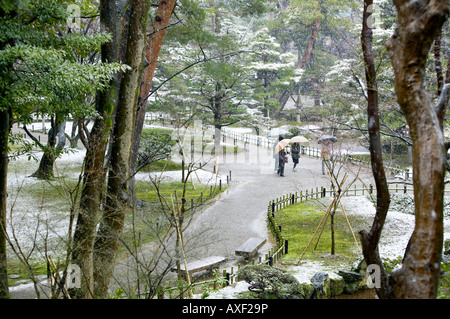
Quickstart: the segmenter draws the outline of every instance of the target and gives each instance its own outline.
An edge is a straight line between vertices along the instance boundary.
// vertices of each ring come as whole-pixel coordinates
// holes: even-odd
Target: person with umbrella
[[[322,146],[321,154],[322,158],[322,174],[325,175],[325,167],[327,164],[332,158],[332,152],[331,147],[333,143],[337,142],[337,138],[333,136],[328,135],[324,135],[318,140],[318,144],[321,144]]]
[[[296,167],[299,162],[300,154],[300,144],[298,143],[293,143],[293,144],[291,148],[291,154],[293,162],[293,169],[294,173],[296,171]]]
[[[277,140],[274,141],[273,148],[273,157],[275,160],[275,166],[274,171],[278,173],[279,167],[279,155],[276,151],[277,146],[280,141],[284,139],[283,138],[282,136],[279,136]]]
[[[284,177],[284,172],[285,164],[287,161],[287,154],[289,154],[289,152],[285,149],[288,145],[290,140],[288,139],[283,139],[276,145],[274,154],[278,154],[279,167],[277,172],[280,176]]]
[[[290,143],[294,143],[293,144],[291,148],[291,154],[293,161],[294,165],[293,166],[293,171],[296,171],[296,167],[299,162],[300,154],[300,143],[308,142],[308,140],[302,136],[296,136],[290,139]]]

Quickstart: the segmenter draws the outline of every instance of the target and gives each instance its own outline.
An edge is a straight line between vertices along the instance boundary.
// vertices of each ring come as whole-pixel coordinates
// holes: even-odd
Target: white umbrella
[[[290,143],[305,143],[309,142],[309,140],[302,136],[296,136],[290,139]]]
[[[288,145],[290,141],[290,139],[285,139],[281,140],[276,146],[275,149],[275,154],[277,154],[278,153]]]

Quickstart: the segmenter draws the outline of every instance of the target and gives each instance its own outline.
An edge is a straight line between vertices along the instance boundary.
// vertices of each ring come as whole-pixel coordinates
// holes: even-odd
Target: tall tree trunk
[[[7,253],[6,248],[7,236],[6,213],[7,215],[7,177],[9,160],[8,153],[8,147],[9,135],[11,131],[12,121],[13,116],[11,107],[8,105],[4,105],[4,101],[8,100],[3,98],[5,95],[2,89],[0,92],[1,99],[0,106],[0,299],[5,299],[10,298],[8,285],[7,268]],[[11,64],[7,65],[3,64],[0,67],[0,72],[6,74],[12,68]],[[0,50],[4,49],[6,45],[14,45],[13,39],[6,42],[0,41]],[[17,15],[16,8],[9,12],[9,16],[14,17]],[[4,18],[6,13],[1,6],[0,9],[0,18]],[[2,82],[2,86],[7,84]]]
[[[299,65],[298,68],[301,69],[305,69],[306,66],[308,62],[309,61],[314,49],[317,36],[320,26],[320,20],[321,19],[317,18],[314,23],[314,24],[310,26],[311,30],[311,34],[308,40],[308,42],[305,50]]]
[[[137,104],[137,110],[135,128],[133,136],[133,140],[130,164],[130,171],[132,176],[134,176],[135,171],[142,131],[144,123],[148,96],[149,96],[159,54],[167,28],[169,24],[170,18],[177,0],[164,0],[159,2],[157,11],[156,12],[146,49],[145,56],[149,64],[145,69],[142,78],[139,97]],[[134,196],[134,177],[130,178],[130,196]]]
[[[57,155],[56,144],[59,127],[56,119],[52,118],[51,121],[51,127],[47,134],[48,138],[47,145],[43,150],[43,154],[40,161],[39,166],[36,172],[31,175],[39,179],[43,179],[47,180],[53,178],[53,171],[54,165]]]
[[[59,124],[58,129],[57,135],[58,141],[56,147],[57,149],[61,151],[65,146],[66,140],[65,130],[66,126],[66,121],[64,120],[63,122]]]
[[[437,109],[437,114],[442,131],[444,126],[444,119],[449,97],[448,91],[445,91],[444,84],[450,84],[450,60],[447,56],[447,70],[445,76],[443,71],[441,59],[441,55],[442,49],[441,51],[442,37],[442,29],[436,38],[434,42],[434,46],[433,50],[434,54],[435,67],[437,86],[437,90],[438,102],[442,98],[444,104]],[[442,93],[445,96],[441,96]]]
[[[108,180],[105,210],[97,234],[94,250],[95,249],[94,266],[97,294],[103,298],[107,295],[110,278],[113,272],[115,256],[119,246],[119,239],[122,234],[125,214],[129,208],[129,200],[128,187],[130,157],[133,133],[135,121],[136,107],[143,70],[143,59],[146,41],[146,32],[150,3],[145,0],[133,0],[131,4],[130,20],[125,58],[125,63],[131,67],[123,76],[121,81],[112,142],[111,162],[108,173]]]
[[[73,239],[72,262],[78,265],[81,270],[81,288],[71,292],[73,298],[94,298],[94,273],[93,252],[96,228],[98,223],[101,199],[104,191],[105,175],[104,171],[105,157],[109,136],[112,126],[112,118],[117,99],[119,77],[115,75],[110,82],[110,86],[97,94],[96,108],[99,115],[95,120],[90,134],[88,147],[84,161],[83,187],[80,202],[80,209]],[[116,0],[100,0],[100,11],[101,31],[106,31],[112,33],[112,41],[101,45],[102,62],[118,62],[121,27],[121,16],[123,11]]]
[[[435,108],[432,104],[425,87],[425,67],[429,51],[434,40],[449,15],[449,0],[421,0],[415,1],[393,0],[398,12],[398,26],[388,44],[388,48],[395,75],[395,89],[397,96],[397,100],[405,116],[410,129],[410,133],[413,143],[413,175],[415,210],[415,227],[407,248],[401,269],[394,271],[391,276],[394,283],[393,290],[396,298],[435,298],[437,293],[443,241],[443,208],[445,151],[443,133],[440,127]]]
[[[72,124],[71,134],[69,139],[70,143],[70,148],[76,148],[77,146],[80,135],[79,129],[81,129],[82,128],[78,128],[78,119],[73,119]],[[77,132],[78,129],[78,134]]]
[[[368,102],[367,108],[370,150],[372,169],[375,181],[377,193],[376,204],[376,214],[370,231],[362,230],[360,235],[363,253],[365,260],[368,265],[375,264],[380,267],[380,287],[376,287],[377,295],[381,298],[392,298],[392,293],[388,278],[379,255],[378,245],[389,207],[390,201],[390,197],[382,156],[382,149],[380,135],[379,110],[378,103],[378,91],[376,73],[372,47],[372,31],[368,23],[372,13],[370,10],[373,4],[373,0],[364,0],[363,24],[361,38],[365,67]]]
[[[10,109],[2,110],[0,107],[0,299],[10,298],[9,294],[7,272],[6,231],[7,191],[7,175],[9,158],[8,157],[8,139],[10,131]]]
[[[302,59],[298,58],[299,62],[298,69],[305,69],[307,65],[310,60],[314,50],[315,44],[320,26],[320,20],[318,17],[310,27],[311,31],[310,37],[308,38],[308,42],[304,52],[301,58]],[[279,99],[282,110],[287,102],[292,92],[285,90],[281,95]]]

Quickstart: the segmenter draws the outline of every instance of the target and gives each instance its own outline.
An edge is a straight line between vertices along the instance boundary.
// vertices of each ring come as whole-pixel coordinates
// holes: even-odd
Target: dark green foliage
[[[101,44],[111,39],[107,34],[87,35],[67,32],[66,20],[69,14],[67,8],[68,4],[55,0],[43,0],[27,3],[18,7],[14,13],[0,18],[0,42],[3,43],[0,53],[0,92],[0,107],[5,108],[11,107],[14,116],[24,122],[31,122],[31,113],[65,116],[90,116],[95,114],[92,105],[87,101],[99,90],[104,89],[113,74],[124,68],[118,64],[105,64],[84,60],[99,50]]]
[[[295,277],[284,270],[264,264],[257,265],[251,265],[243,267],[238,273],[239,278],[241,278],[250,283],[249,291],[257,292],[260,298],[275,298],[280,299],[303,298],[307,298],[312,292],[312,285],[301,285]]]
[[[160,160],[167,159],[172,149],[176,142],[172,140],[172,133],[170,130],[160,129],[144,129],[142,132],[138,160],[138,165],[141,167],[152,163]]]

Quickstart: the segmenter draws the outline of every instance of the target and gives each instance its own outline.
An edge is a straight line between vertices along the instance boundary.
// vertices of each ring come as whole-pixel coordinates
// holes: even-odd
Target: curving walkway
[[[222,256],[228,258],[222,268],[235,266],[243,260],[235,254],[235,250],[250,237],[261,237],[267,239],[265,244],[260,250],[261,255],[268,253],[274,246],[266,222],[266,218],[269,201],[287,194],[297,191],[319,187],[330,187],[330,179],[322,174],[322,165],[320,160],[302,156],[295,172],[291,169],[293,165],[291,158],[285,169],[285,177],[278,176],[274,170],[274,161],[271,148],[269,149],[247,143],[247,150],[234,154],[228,154],[219,161],[218,172],[223,182],[227,180],[226,176],[231,174],[231,180],[229,188],[210,203],[197,212],[184,233],[187,260],[191,261],[211,256]],[[136,259],[129,257],[118,262],[111,285],[112,292],[120,286],[128,288],[135,284]],[[341,174],[348,172],[349,176],[347,181],[351,182],[357,174],[365,183],[373,183],[370,170],[351,165],[343,168]],[[145,266],[152,258],[157,245],[151,244],[141,251],[139,259]],[[12,298],[35,298],[33,288],[29,287],[26,291],[11,291]],[[169,251],[169,257],[163,257],[160,261],[160,268],[173,257],[173,253]],[[215,162],[211,160],[204,169],[214,171]],[[167,242],[169,247],[174,242],[170,238]],[[239,147],[243,149],[243,143],[238,143]]]
[[[320,160],[304,156],[300,158],[299,164],[296,172],[292,170],[292,159],[285,167],[285,177],[278,176],[274,171],[274,163],[271,150],[264,149],[253,145],[249,145],[249,152],[236,155],[228,155],[225,162],[219,163],[219,174],[228,174],[231,170],[231,186],[215,203],[201,212],[186,231],[185,237],[189,243],[188,249],[191,258],[197,259],[212,255],[226,256],[230,265],[237,263],[239,259],[233,251],[250,237],[261,237],[267,239],[265,246],[260,250],[263,254],[268,252],[275,244],[269,240],[270,236],[266,222],[267,210],[269,201],[287,194],[294,192],[323,186],[329,188],[331,183],[328,176],[322,175],[322,165]],[[352,181],[357,173],[365,183],[372,183],[371,175],[368,169],[362,169],[358,172],[359,166],[349,166],[342,169],[342,177],[345,171],[349,173],[348,182]]]
[[[237,154],[228,154],[218,162],[218,175],[225,182],[231,171],[231,180],[229,188],[196,213],[183,234],[187,261],[189,262],[213,256],[221,256],[227,259],[219,268],[224,269],[237,268],[238,264],[242,263],[243,258],[235,255],[235,250],[250,237],[258,237],[265,238],[266,242],[259,252],[262,257],[275,247],[267,226],[266,218],[269,201],[293,192],[320,187],[330,187],[331,183],[328,176],[322,175],[322,165],[321,160],[305,156],[301,157],[296,172],[292,170],[292,160],[286,165],[284,178],[275,174],[272,150],[254,145],[247,145],[248,150]],[[125,286],[134,280],[136,265],[134,257],[118,261],[111,287],[112,291],[116,288]],[[341,168],[341,174],[348,173],[347,183],[351,182],[357,176],[366,183],[373,183],[371,172],[366,168],[350,165]],[[174,240],[173,236],[165,241],[166,250],[159,260],[155,273],[164,271],[166,264],[174,259]],[[148,264],[155,254],[156,245],[152,244],[140,253],[140,260],[142,264]],[[214,172],[215,162],[211,160],[204,168]],[[243,144],[237,144],[242,148]]]

